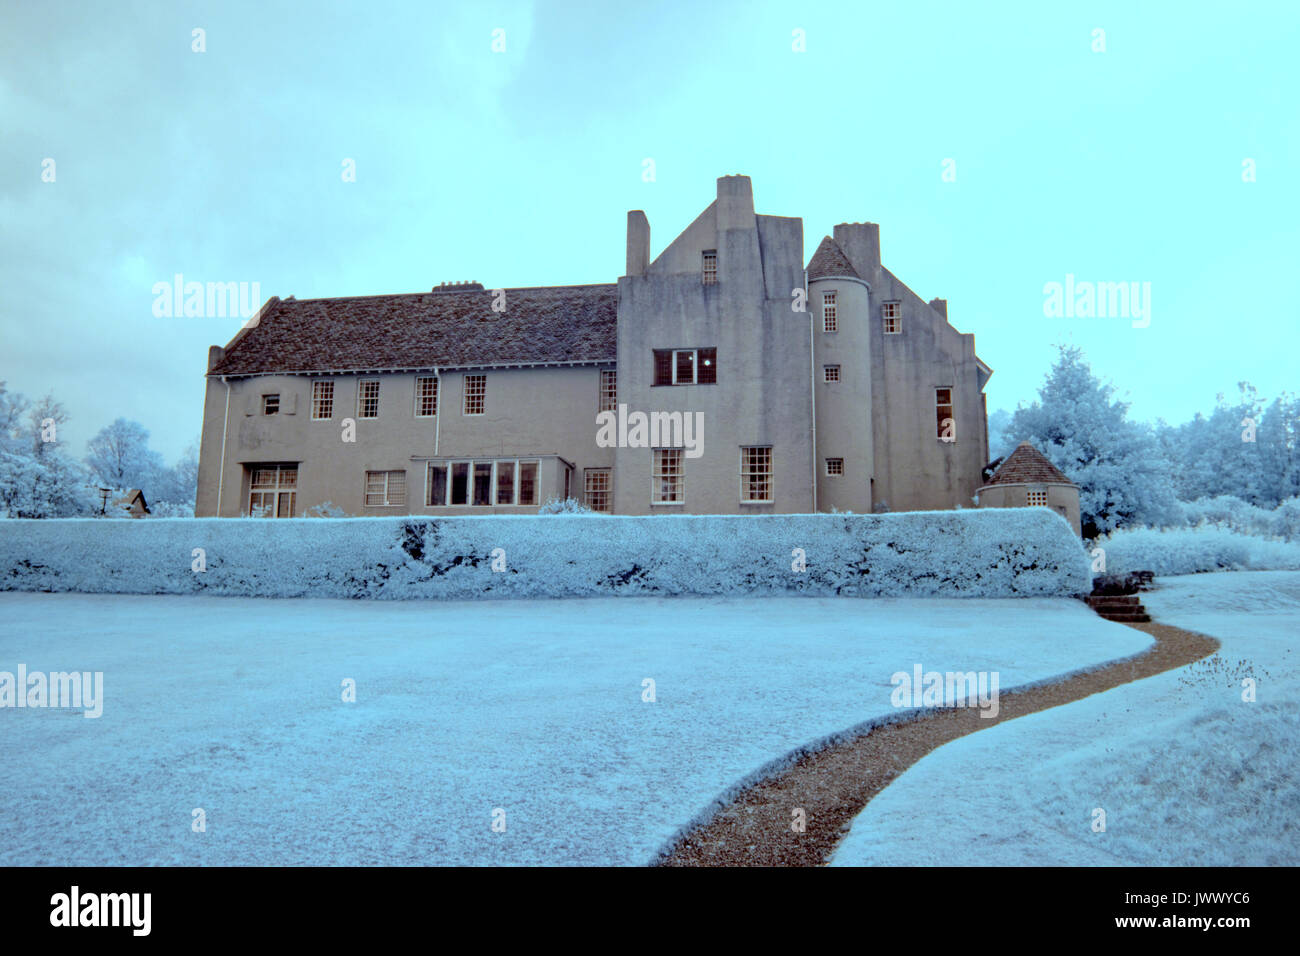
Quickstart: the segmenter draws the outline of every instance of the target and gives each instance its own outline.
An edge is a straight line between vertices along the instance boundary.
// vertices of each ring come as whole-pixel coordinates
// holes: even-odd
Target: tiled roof
[[[209,375],[241,375],[291,372],[437,368],[615,360],[618,293],[615,284],[505,289],[504,311],[493,312],[494,293],[490,290],[433,291],[429,293],[301,300],[272,298],[266,305],[257,323],[236,335]]]
[[[832,237],[826,236],[821,242],[808,265],[807,270],[809,280],[826,277],[846,277],[861,278]]]
[[[1028,442],[1024,440],[1005,460],[989,480],[986,485],[1038,483],[1073,483],[1040,452]]]

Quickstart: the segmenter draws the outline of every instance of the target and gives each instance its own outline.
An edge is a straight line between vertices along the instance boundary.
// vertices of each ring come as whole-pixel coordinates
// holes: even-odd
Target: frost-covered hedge
[[[1096,542],[1105,551],[1107,571],[1120,573],[1136,570],[1150,570],[1163,575],[1175,575],[1224,570],[1300,570],[1300,542],[1288,542],[1250,535],[1210,525],[1202,525],[1194,528],[1172,529],[1137,528],[1129,530],[1121,529]]]
[[[1089,561],[1064,519],[1042,508],[902,513],[879,515],[679,516],[634,517],[593,515],[320,519],[287,521],[248,519],[169,519],[111,522],[77,519],[0,522],[0,589],[57,591],[378,598],[564,597],[621,594],[728,594],[794,592],[817,594],[999,597],[1080,594],[1090,589]]]

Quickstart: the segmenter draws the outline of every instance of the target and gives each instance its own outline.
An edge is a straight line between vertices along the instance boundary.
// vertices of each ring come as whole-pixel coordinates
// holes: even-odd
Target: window
[[[1040,506],[1044,507],[1048,506],[1048,494],[1046,490],[1028,490],[1028,505],[1032,507],[1035,506]]]
[[[717,365],[716,348],[700,349],[654,350],[655,385],[717,384]]]
[[[432,417],[437,415],[438,387],[438,377],[416,377],[415,402],[415,409],[414,413],[416,417]]]
[[[953,417],[952,388],[936,388],[937,436],[941,441],[950,442],[955,442],[955,423]]]
[[[314,381],[312,388],[312,419],[317,420],[324,420],[331,419],[333,414],[334,390],[334,381]]]
[[[474,465],[473,478],[473,491],[472,504],[476,506],[489,506],[492,502],[492,483],[493,461],[475,461]]]
[[[496,466],[496,505],[513,505],[515,500],[514,496],[515,488],[515,475],[517,463],[513,461],[497,461]]]
[[[520,461],[519,466],[519,505],[538,505],[538,475],[539,463],[535,461]]]
[[[840,365],[828,365],[824,367],[824,381],[828,383],[840,382]]]
[[[772,450],[770,446],[741,447],[740,466],[740,496],[742,502],[772,502]]]
[[[703,251],[702,258],[702,282],[707,285],[717,283],[717,255],[716,250]]]
[[[826,475],[832,477],[844,475],[844,460],[841,458],[826,458]]]
[[[377,418],[379,410],[379,400],[380,382],[376,380],[369,380],[359,382],[357,416],[359,418]]]
[[[427,466],[426,493],[426,505],[432,507],[451,506],[466,506],[484,507],[493,506],[537,505],[539,461],[520,461],[516,459],[468,461],[430,461]]]
[[[617,375],[616,370],[600,370],[600,384],[599,411],[616,410],[617,399],[616,394]]]
[[[901,333],[901,304],[897,302],[887,302],[882,304],[882,313],[883,329],[886,334],[896,334]]]
[[[480,415],[485,413],[486,374],[465,375],[464,415]]]
[[[607,468],[587,468],[584,472],[584,500],[587,507],[594,511],[607,513],[611,511],[610,488],[611,470]]]
[[[651,504],[684,504],[683,449],[654,449],[653,454],[652,487]]]
[[[833,291],[823,293],[823,318],[824,332],[837,332],[837,312],[836,299],[837,293]]]
[[[365,504],[368,507],[394,507],[406,505],[406,471],[366,471]]]
[[[426,506],[441,506],[447,503],[447,488],[448,468],[446,463],[429,462],[426,480]]]
[[[469,472],[470,462],[454,462],[451,468],[451,484],[450,488],[451,494],[450,505],[467,505],[469,500]]]
[[[251,517],[286,518],[295,516],[296,502],[297,464],[289,465],[268,465],[252,467],[248,512]]]
[[[264,415],[273,415],[278,414],[280,406],[280,398],[279,394],[262,394],[262,411]]]

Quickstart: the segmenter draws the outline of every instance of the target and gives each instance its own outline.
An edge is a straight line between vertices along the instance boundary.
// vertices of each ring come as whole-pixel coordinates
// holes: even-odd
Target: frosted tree
[[[1078,347],[1060,346],[1058,358],[1039,391],[1039,401],[1018,407],[1005,431],[1013,443],[1028,440],[1080,487],[1081,520],[1085,537],[1092,537],[1127,523],[1165,524],[1178,521],[1179,513],[1170,467],[1150,426],[1128,420],[1128,403],[1115,399],[1113,387],[1097,379]]]
[[[1247,382],[1239,382],[1237,400],[1229,402],[1221,392],[1217,397],[1216,407],[1209,416],[1199,414],[1176,430],[1170,449],[1174,455],[1177,492],[1185,500],[1231,495],[1253,504],[1263,503],[1269,498],[1265,490],[1263,443],[1260,438],[1262,407],[1255,389]]]
[[[29,407],[26,414],[27,432],[33,453],[40,458],[58,442],[58,432],[70,417],[64,406],[50,393]]]
[[[1294,395],[1283,393],[1271,403],[1263,413],[1258,435],[1261,462],[1260,487],[1261,504],[1271,506],[1300,495],[1300,403]]]
[[[145,490],[147,499],[161,473],[166,470],[161,456],[148,446],[149,433],[140,423],[119,418],[92,438],[89,443],[86,464],[104,485],[113,489],[141,488]]]

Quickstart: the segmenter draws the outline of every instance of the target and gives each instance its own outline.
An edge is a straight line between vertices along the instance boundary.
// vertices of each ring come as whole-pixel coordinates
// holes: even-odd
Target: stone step
[[[1150,622],[1151,618],[1146,612],[1129,612],[1127,613],[1105,613],[1100,615],[1105,619],[1122,623],[1145,623]]]
[[[1092,607],[1105,606],[1130,606],[1139,604],[1140,600],[1137,595],[1089,595],[1084,599]]]

